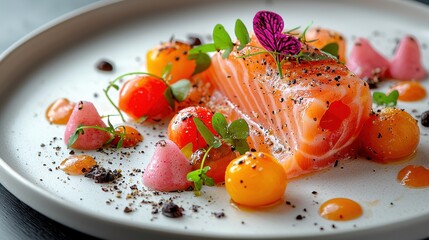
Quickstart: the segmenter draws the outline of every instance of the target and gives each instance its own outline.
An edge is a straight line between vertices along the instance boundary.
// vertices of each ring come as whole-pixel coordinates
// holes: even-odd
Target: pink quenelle
[[[168,139],[166,140],[162,140],[157,143],[154,154],[144,172],[143,177],[143,184],[154,190],[166,192],[182,190],[186,190],[191,186],[191,182],[187,180],[186,176],[193,169],[188,159],[183,154],[175,143]]]
[[[365,38],[358,38],[355,43],[351,51],[350,56],[346,64],[348,68],[360,78],[377,79],[386,77],[387,72],[389,67],[389,63],[387,59],[377,52]]]
[[[93,126],[106,127],[99,114],[94,106],[91,102],[84,101],[80,101],[75,107],[71,115],[66,127],[64,135],[64,141],[67,146],[69,139],[74,133],[79,126]],[[70,147],[75,149],[88,150],[94,150],[102,147],[110,138],[110,134],[104,131],[99,130],[95,129],[84,129],[84,134],[79,134],[78,139]]]
[[[419,45],[417,41],[414,37],[408,35],[403,38],[400,42],[398,46],[395,54],[393,58],[390,63],[389,72],[391,77],[398,80],[420,80],[424,79],[427,75],[427,73],[421,61],[420,50]]]

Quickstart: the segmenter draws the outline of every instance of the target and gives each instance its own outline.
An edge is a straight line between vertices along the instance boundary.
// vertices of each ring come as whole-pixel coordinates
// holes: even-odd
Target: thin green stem
[[[201,162],[200,169],[201,172],[204,166],[204,164],[209,152],[213,147],[213,146],[214,145],[210,146],[209,147],[205,152],[205,153]]]

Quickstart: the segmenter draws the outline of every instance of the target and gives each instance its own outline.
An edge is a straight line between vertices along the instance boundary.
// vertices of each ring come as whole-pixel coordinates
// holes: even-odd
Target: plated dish
[[[163,39],[168,39],[172,33],[179,38],[185,38],[189,34],[211,34],[207,30],[219,22],[218,15],[209,14],[215,6],[225,17],[221,23],[227,26],[239,17],[245,22],[250,22],[254,14],[260,9],[272,9],[282,13],[287,27],[292,28],[314,20],[318,25],[328,26],[341,32],[349,39],[359,36],[368,37],[385,55],[390,56],[396,40],[405,34],[411,33],[420,39],[424,39],[424,22],[427,17],[426,10],[405,3],[395,3],[392,12],[383,12],[379,17],[395,23],[391,25],[376,25],[370,17],[363,25],[349,21],[339,22],[330,16],[320,14],[319,10],[324,8],[337,12],[351,8],[357,9],[356,17],[382,5],[368,2],[361,4],[327,2],[323,3],[314,2],[311,6],[295,2],[251,2],[244,12],[238,3],[226,5],[210,3],[186,3],[182,11],[151,11],[147,17],[131,18],[115,26],[103,24],[111,10],[116,8],[119,20],[121,10],[138,9],[145,13],[144,3],[114,3],[88,12],[59,24],[35,36],[4,56],[1,68],[10,70],[2,72],[2,96],[1,129],[7,136],[2,140],[2,183],[17,196],[31,206],[54,219],[83,231],[103,237],[127,236],[136,238],[141,234],[220,237],[234,238],[239,230],[239,237],[290,238],[360,236],[383,234],[396,234],[395,229],[413,229],[412,233],[417,237],[426,236],[424,228],[420,228],[428,219],[428,210],[424,202],[428,189],[407,189],[396,183],[396,173],[407,163],[385,166],[363,160],[340,162],[335,168],[290,182],[285,195],[284,204],[260,211],[243,211],[231,206],[226,193],[221,187],[205,188],[202,197],[195,197],[192,192],[165,194],[156,194],[142,190],[140,170],[144,168],[153,152],[155,143],[166,135],[167,122],[160,122],[155,125],[144,125],[141,129],[146,140],[129,154],[124,152],[92,152],[104,165],[122,169],[126,177],[119,186],[97,185],[87,179],[70,177],[55,169],[69,153],[62,140],[63,128],[49,125],[44,117],[44,112],[49,104],[60,95],[73,99],[89,99],[99,106],[99,112],[111,112],[111,107],[102,97],[101,89],[117,75],[97,71],[93,65],[102,58],[111,59],[115,64],[115,74],[130,72],[140,68],[147,50]],[[336,223],[322,219],[316,212],[321,202],[334,197],[349,197],[360,202],[364,209],[363,217],[355,221]],[[159,210],[157,206],[151,205],[170,198],[183,207],[185,217],[180,219],[169,219],[153,212]],[[421,140],[417,153],[410,161],[424,166],[427,153],[427,130],[421,127]],[[417,115],[427,110],[427,101],[416,103],[399,103],[400,107],[412,110]],[[37,57],[29,57],[25,62],[18,58],[39,47],[41,51],[34,55],[45,60],[35,65]],[[90,26],[77,29],[78,21],[91,19],[96,12],[99,19]],[[56,37],[56,31],[69,30],[69,34],[75,36],[73,44],[62,37]],[[108,28],[96,34],[87,35],[89,31],[102,26]],[[23,76],[17,72],[16,64],[28,69]],[[423,47],[422,52],[425,65],[428,61],[428,50]],[[177,26],[193,26],[191,30],[177,31]],[[403,14],[404,20],[395,22],[395,14]],[[9,78],[19,79],[21,84],[11,85]],[[310,12],[304,17],[298,13],[305,10]],[[45,42],[61,43],[47,47]],[[79,219],[83,217],[90,224],[83,224]],[[127,213],[126,208],[134,210]]]

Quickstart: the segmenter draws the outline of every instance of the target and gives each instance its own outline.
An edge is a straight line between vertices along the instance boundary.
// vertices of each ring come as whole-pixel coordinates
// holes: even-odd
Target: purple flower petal
[[[301,43],[295,36],[286,35],[282,33],[284,26],[284,22],[281,16],[273,12],[267,11],[258,11],[253,20],[253,26],[255,34],[257,38],[263,47],[269,51],[276,52],[286,55],[292,55],[296,54],[300,51],[301,47]],[[284,56],[280,56],[281,60]]]
[[[257,38],[263,47],[270,51],[276,51],[277,47],[276,35],[282,32],[283,28],[284,28],[284,24],[283,20],[281,16],[273,12],[267,11],[260,11],[256,13],[256,14],[253,20],[253,26],[255,34]]]
[[[276,36],[277,46],[276,51],[280,53],[288,55],[289,54],[293,55],[298,54],[301,49],[301,44],[300,40],[293,36],[289,35],[282,34],[278,34],[278,36]]]

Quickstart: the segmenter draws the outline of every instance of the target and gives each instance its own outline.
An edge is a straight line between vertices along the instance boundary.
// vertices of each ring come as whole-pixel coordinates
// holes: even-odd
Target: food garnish
[[[298,38],[291,34],[283,34],[284,23],[282,17],[274,12],[266,11],[260,11],[255,16],[253,22],[253,28],[256,36],[262,47],[249,45],[250,39],[247,29],[241,20],[237,19],[235,26],[235,34],[240,43],[237,49],[239,52],[246,46],[259,50],[254,53],[246,53],[241,56],[242,58],[258,54],[268,54],[274,59],[280,77],[283,78],[283,73],[282,66],[286,60],[294,60],[317,61],[329,58],[338,59],[334,55],[338,56],[338,48],[337,43],[332,43],[323,50],[332,52],[322,52],[321,54],[313,52],[309,53],[305,51],[301,51],[301,43],[307,43],[305,35],[309,25]],[[230,36],[221,24],[217,24],[213,31],[213,37],[214,43],[211,43],[198,46],[189,51],[191,59],[198,55],[205,56],[210,52],[218,52],[223,50],[222,57],[227,58],[237,45],[232,41]],[[210,66],[210,58],[204,57],[205,61],[197,62],[197,69],[199,64],[206,66]],[[289,31],[288,33],[292,33],[296,28]]]
[[[206,175],[210,168],[210,167],[204,165],[210,150],[221,147],[223,143],[229,144],[237,151],[241,154],[243,154],[250,149],[246,140],[249,133],[249,128],[247,123],[245,120],[241,119],[236,120],[229,124],[227,122],[224,116],[220,113],[214,113],[212,120],[213,127],[220,136],[220,138],[214,135],[209,129],[198,117],[194,117],[193,120],[198,130],[205,140],[208,146],[202,159],[200,168],[188,173],[187,178],[189,181],[194,182],[194,190],[196,195],[200,195],[200,191],[203,185],[212,186],[214,185],[214,180]]]
[[[393,107],[397,105],[397,101],[399,96],[399,94],[398,90],[392,90],[387,96],[385,93],[377,91],[373,93],[373,102],[378,105],[380,106]]]

